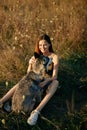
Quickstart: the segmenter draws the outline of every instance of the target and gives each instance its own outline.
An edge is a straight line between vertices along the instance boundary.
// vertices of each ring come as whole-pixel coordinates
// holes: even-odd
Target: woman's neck
[[[53,53],[49,52],[45,52],[46,53],[42,53],[44,54],[42,55],[49,56]]]

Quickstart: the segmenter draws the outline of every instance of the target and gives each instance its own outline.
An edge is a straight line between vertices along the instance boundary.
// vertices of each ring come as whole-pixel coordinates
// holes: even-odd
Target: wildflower
[[[23,101],[25,99],[25,95],[23,95],[22,99],[23,97]]]
[[[16,37],[18,36],[15,36],[15,40],[16,42],[18,38]]]
[[[6,87],[8,87],[8,81],[5,82]]]
[[[6,121],[5,123],[5,119],[3,119],[1,120],[2,124],[4,124],[5,126]]]
[[[23,44],[18,45],[22,48],[23,48]]]

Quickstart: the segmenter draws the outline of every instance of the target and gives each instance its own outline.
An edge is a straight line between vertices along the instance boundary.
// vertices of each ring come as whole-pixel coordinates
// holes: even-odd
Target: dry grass
[[[85,88],[87,81],[86,72],[87,62],[86,58],[87,52],[87,0],[29,0],[0,0],[0,85],[4,86],[3,85],[3,81],[6,87],[0,89],[0,96],[2,96],[9,88],[13,86],[14,83],[20,80],[22,76],[26,73],[28,65],[28,60],[33,54],[36,41],[37,37],[42,33],[46,33],[50,35],[55,52],[59,54],[60,58],[59,75],[59,80],[61,88],[55,95],[43,111],[45,117],[42,116],[42,120],[39,120],[37,125],[31,128],[26,122],[27,117],[22,115],[16,115],[13,113],[8,114],[0,110],[0,128],[4,130],[26,129],[37,130],[59,129],[63,130],[67,129],[68,130],[79,130],[87,128],[84,123],[87,118],[87,98],[86,94],[87,88]],[[74,112],[79,109],[77,113]],[[73,91],[76,93],[73,95]],[[48,112],[49,109],[49,114]],[[67,112],[67,117],[66,115]]]
[[[86,8],[87,8],[86,4],[86,0],[73,0],[75,1],[67,0],[63,1],[57,0],[52,1],[48,0],[47,1],[41,0],[30,1],[26,0],[13,0],[15,1],[7,0],[3,0],[1,1],[0,2],[0,54],[0,73],[1,73],[0,77],[2,77],[6,80],[10,80],[14,77],[15,79],[16,75],[17,74],[13,74],[17,71],[19,73],[20,73],[18,77],[17,78],[24,74],[26,70],[26,68],[24,65],[23,61],[27,63],[25,64],[28,65],[28,60],[33,53],[33,49],[37,38],[41,33],[46,33],[50,35],[53,45],[55,52],[60,54],[60,57],[64,57],[67,53],[68,56],[71,52],[71,50],[83,48],[83,52],[85,49],[87,38],[87,26],[86,22],[87,14]],[[12,70],[13,63],[15,67],[16,65],[16,71]],[[9,72],[10,76],[6,76],[4,75],[8,75]],[[82,44],[84,41],[84,45]],[[8,66],[5,64],[9,64]],[[8,61],[7,59],[8,56]],[[20,71],[23,70],[22,72]]]

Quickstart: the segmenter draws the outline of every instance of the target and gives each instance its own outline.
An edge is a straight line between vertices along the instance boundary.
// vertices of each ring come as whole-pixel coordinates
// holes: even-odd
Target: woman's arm
[[[32,65],[35,61],[35,59],[33,55],[29,61],[28,70],[27,68],[27,73],[31,71],[32,69]]]
[[[41,87],[43,87],[49,82],[55,80],[57,80],[58,72],[59,60],[59,59],[58,55],[54,55],[53,58],[53,72],[52,77],[45,79],[46,80],[42,82],[38,85]]]
[[[54,55],[53,58],[53,69],[52,80],[53,80],[57,79],[58,75],[58,71],[59,63],[59,59],[58,55]]]
[[[30,63],[28,66],[27,73],[29,73],[32,69],[32,65]]]

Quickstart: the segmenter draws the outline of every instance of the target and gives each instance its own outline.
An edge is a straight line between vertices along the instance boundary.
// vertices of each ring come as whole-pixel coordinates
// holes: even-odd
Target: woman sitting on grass
[[[41,35],[38,39],[37,44],[36,42],[35,52],[37,52],[39,54],[47,56],[52,59],[52,65],[50,69],[51,70],[48,70],[47,74],[51,77],[49,78],[48,78],[44,81],[39,84],[39,86],[43,88],[44,90],[45,85],[50,82],[50,83],[47,89],[48,91],[47,90],[46,94],[40,103],[35,109],[35,110],[32,111],[29,118],[28,117],[27,123],[30,125],[35,125],[37,121],[38,117],[39,114],[44,107],[54,94],[56,91],[58,87],[58,82],[57,78],[58,72],[58,64],[59,62],[58,55],[56,55],[53,51],[53,50],[50,38],[48,35],[45,34]],[[17,84],[9,90],[0,100],[0,104],[2,107],[2,104],[8,100],[8,99],[12,97],[16,89],[17,85]],[[32,65],[35,61],[35,59],[33,55],[32,57],[29,61],[29,64],[27,72],[31,71],[32,69]]]

